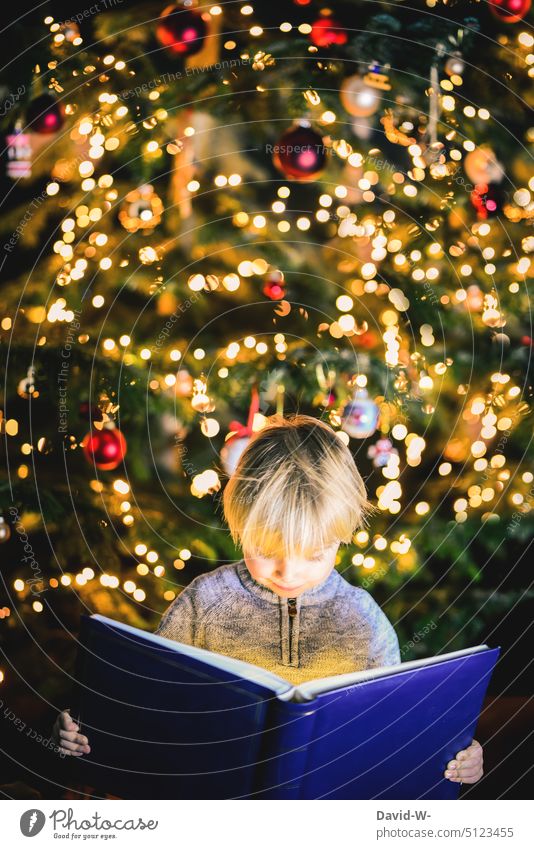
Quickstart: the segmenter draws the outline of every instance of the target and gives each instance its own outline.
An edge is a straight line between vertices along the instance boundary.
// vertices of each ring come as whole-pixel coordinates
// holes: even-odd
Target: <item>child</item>
[[[398,639],[389,620],[367,591],[349,584],[334,567],[340,542],[351,543],[355,530],[363,525],[372,509],[366,497],[365,486],[349,449],[328,425],[312,417],[298,414],[287,419],[277,415],[270,418],[264,428],[253,435],[223,493],[224,514],[233,538],[243,549],[243,561],[223,566],[194,579],[165,612],[156,633],[171,639],[224,654],[264,667],[296,685],[309,679],[401,663]],[[474,783],[482,776],[482,747],[475,741],[446,766],[445,777],[457,782]],[[56,734],[66,754],[80,755],[91,750],[87,739],[65,710],[56,720]]]

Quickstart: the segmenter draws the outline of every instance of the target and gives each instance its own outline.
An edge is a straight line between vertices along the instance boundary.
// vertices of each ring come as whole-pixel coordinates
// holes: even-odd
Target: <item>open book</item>
[[[222,655],[173,641],[99,616],[83,617],[77,675],[80,723],[91,744],[91,754],[75,761],[83,781],[101,791],[123,798],[191,798],[412,799],[457,798],[459,785],[442,778],[446,763],[472,740],[488,683],[501,649],[483,645],[435,657],[310,681],[297,687],[262,668]]]

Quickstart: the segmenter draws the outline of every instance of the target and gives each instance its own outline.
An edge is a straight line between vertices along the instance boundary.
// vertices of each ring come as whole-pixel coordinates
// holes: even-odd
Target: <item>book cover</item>
[[[83,731],[91,741],[91,753],[77,763],[83,782],[120,798],[233,799],[239,798],[350,799],[452,799],[458,796],[459,785],[442,778],[446,763],[472,739],[488,683],[501,649],[483,646],[385,668],[367,670],[311,681],[297,687],[268,671],[239,660],[175,642],[99,616],[84,617],[80,638],[79,681],[79,713]]]

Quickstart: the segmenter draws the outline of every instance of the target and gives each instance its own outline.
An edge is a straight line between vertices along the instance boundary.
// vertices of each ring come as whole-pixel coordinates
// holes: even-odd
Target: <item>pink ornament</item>
[[[398,450],[394,448],[392,442],[387,438],[380,438],[375,445],[373,445],[368,448],[367,456],[373,460],[373,465],[378,468],[386,466],[394,455],[398,457]]]
[[[281,300],[286,294],[284,286],[284,277],[282,273],[278,271],[270,272],[266,279],[262,290],[264,295],[272,300]]]
[[[7,147],[7,165],[6,170],[7,176],[12,179],[27,178],[31,176],[31,161],[32,151],[29,135],[16,128],[14,132],[6,137]]]
[[[62,127],[64,123],[66,111],[64,105],[56,100],[54,96],[50,94],[43,94],[32,100],[28,107],[26,119],[29,128],[33,132],[43,135],[51,135],[57,133]]]

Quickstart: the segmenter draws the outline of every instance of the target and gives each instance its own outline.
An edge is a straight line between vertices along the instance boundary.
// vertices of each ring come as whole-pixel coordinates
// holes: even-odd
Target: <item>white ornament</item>
[[[229,476],[231,476],[237,467],[239,460],[244,451],[250,442],[250,436],[238,437],[229,439],[225,444],[221,450],[221,461],[224,469]]]

